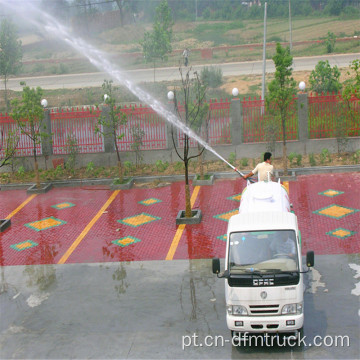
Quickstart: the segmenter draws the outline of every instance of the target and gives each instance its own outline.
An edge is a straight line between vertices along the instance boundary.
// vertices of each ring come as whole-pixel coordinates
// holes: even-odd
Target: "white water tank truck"
[[[232,337],[241,340],[242,336],[254,334],[279,334],[301,336],[304,320],[304,283],[303,274],[309,270],[303,272],[301,257],[301,238],[296,215],[292,212],[287,190],[280,182],[260,181],[253,184],[248,183],[242,194],[238,214],[231,217],[228,224],[225,263],[225,271],[220,274],[220,259],[213,259],[213,272],[220,278],[225,278],[226,318],[228,327],[231,331]],[[306,258],[306,264],[308,268],[314,266],[314,251],[308,251]]]

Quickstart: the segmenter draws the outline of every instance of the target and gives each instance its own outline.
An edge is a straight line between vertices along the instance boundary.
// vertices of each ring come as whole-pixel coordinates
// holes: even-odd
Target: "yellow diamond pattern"
[[[66,203],[61,203],[63,204],[59,204],[58,203],[57,208],[61,209],[69,207],[70,205]]]
[[[318,213],[324,215],[337,218],[347,215],[354,212],[354,210],[345,208],[337,205],[334,205],[319,211]]]
[[[158,202],[158,200],[152,199],[147,199],[149,200],[144,200],[143,203],[144,204],[150,205]]]
[[[238,214],[238,209],[234,210],[225,214],[221,215],[218,216],[218,218],[228,221],[229,221],[230,218],[234,215]]]
[[[29,247],[32,247],[33,245],[32,243],[28,242],[22,242],[24,243],[16,244],[16,247],[21,250],[25,249]]]
[[[234,196],[233,199],[239,201],[241,200],[241,194]]]
[[[46,219],[31,223],[28,225],[30,226],[39,230],[40,230],[51,227],[60,225],[62,224],[61,222],[51,218],[47,218],[49,219]]]
[[[351,233],[352,232],[348,231],[342,229],[340,229],[332,233],[333,235],[341,237],[345,237],[351,235]]]
[[[133,239],[128,237],[117,241],[118,243],[123,245],[125,246],[130,244],[136,241],[134,240],[136,239]]]
[[[124,219],[123,222],[132,226],[139,226],[154,220],[157,219],[153,217],[145,214],[141,214],[130,218]]]
[[[325,195],[330,196],[334,196],[339,194],[339,192],[334,190],[327,190],[329,191],[325,191],[324,194]]]

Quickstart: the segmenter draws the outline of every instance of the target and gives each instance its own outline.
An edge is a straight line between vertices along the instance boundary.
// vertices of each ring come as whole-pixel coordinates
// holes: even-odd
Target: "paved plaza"
[[[33,195],[28,196],[24,190],[4,191],[0,193],[0,218],[11,218],[11,227],[1,234],[1,265],[61,264],[66,263],[85,263],[119,261],[170,260],[177,259],[204,259],[216,257],[224,257],[227,222],[231,216],[237,213],[242,190],[245,185],[245,181],[238,179],[219,180],[212,186],[194,187],[192,199],[194,209],[202,209],[203,217],[201,224],[178,227],[174,223],[178,211],[184,208],[184,189],[183,182],[170,183],[158,188],[135,188],[128,190],[111,191],[103,187],[56,188],[45,194]],[[297,215],[302,236],[302,249],[304,254],[309,250],[314,250],[316,254],[351,254],[360,252],[359,234],[360,230],[360,173],[297,176],[297,181],[289,181],[290,198],[293,204],[293,209]]]
[[[236,349],[228,343],[224,346],[207,348],[190,346],[182,350],[182,336],[196,333],[200,338],[209,335],[231,338],[225,322],[224,282],[211,274],[211,257],[224,258],[227,221],[237,211],[245,181],[238,179],[217,179],[212,186],[191,187],[192,207],[202,209],[203,217],[201,224],[176,226],[175,219],[178,211],[184,208],[184,182],[164,183],[159,187],[141,186],[126,190],[111,191],[105,186],[91,186],[72,188],[55,188],[45,194],[27,195],[25,190],[0,191],[0,219],[11,218],[11,226],[0,234],[1,287],[0,300],[0,358],[43,359],[82,358],[219,358],[359,358],[359,353],[360,199],[360,173],[328,174],[299,176],[288,184],[293,210],[297,214],[302,237],[302,253],[315,250],[315,267],[306,277],[305,310],[305,335],[349,335],[352,341],[349,347],[344,348],[308,346],[296,349],[270,348]]]

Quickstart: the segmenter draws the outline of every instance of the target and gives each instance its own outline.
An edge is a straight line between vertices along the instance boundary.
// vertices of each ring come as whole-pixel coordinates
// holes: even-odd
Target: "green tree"
[[[33,151],[35,175],[35,179],[37,188],[40,188],[40,183],[37,158],[36,147],[41,142],[41,138],[47,137],[49,135],[42,131],[45,128],[43,123],[44,115],[44,110],[41,104],[41,99],[43,95],[43,91],[40,87],[30,89],[28,86],[24,86],[21,100],[15,99],[11,102],[13,109],[11,116],[16,122],[22,133],[29,137],[33,146]]]
[[[166,0],[163,0],[156,9],[156,14],[152,32],[145,32],[143,40],[140,43],[143,49],[143,52],[146,62],[152,62],[154,67],[154,83],[155,81],[155,74],[156,62],[159,60],[167,60],[167,54],[171,53],[172,49],[171,43],[172,37],[172,27],[174,23],[172,18],[171,11]]]
[[[114,89],[112,86],[112,80],[104,80],[102,86],[104,93],[104,99],[107,106],[105,111],[105,115],[99,116],[98,123],[95,128],[95,133],[102,134],[103,136],[112,138],[116,152],[117,158],[118,172],[120,184],[123,180],[123,169],[121,160],[120,153],[117,141],[124,137],[124,133],[118,134],[118,130],[121,125],[125,125],[127,122],[127,117],[125,113],[121,112],[121,108],[116,106],[116,99],[114,93]]]
[[[331,53],[334,52],[336,39],[335,34],[329,31],[325,40],[326,50],[327,48],[327,53]]]
[[[292,76],[292,69],[293,57],[291,56],[289,47],[283,48],[280,43],[277,43],[276,48],[276,53],[272,59],[273,59],[275,66],[275,77],[270,83],[268,87],[268,94],[266,97],[266,105],[268,110],[271,114],[280,118],[281,124],[283,148],[283,160],[284,174],[287,175],[287,167],[286,128],[286,123],[289,116],[289,104],[293,101],[293,97],[296,93],[296,83]]]
[[[7,87],[7,83],[9,75],[14,75],[18,73],[19,69],[21,68],[22,52],[21,42],[18,38],[17,33],[15,26],[11,21],[5,19],[1,22],[0,29],[0,75],[4,77],[4,85],[5,89],[4,95],[6,110],[8,112]]]
[[[311,90],[317,93],[338,92],[341,90],[342,86],[339,80],[341,74],[339,70],[336,65],[332,68],[327,59],[326,61],[320,60],[311,73],[309,79]]]
[[[204,116],[206,107],[204,105],[206,92],[197,72],[192,72],[190,68],[184,75],[182,68],[180,68],[181,83],[180,94],[183,101],[183,109],[181,109],[179,97],[175,88],[174,89],[174,102],[175,110],[180,120],[187,128],[198,129]],[[190,152],[190,136],[186,133],[183,134],[183,151],[181,156],[175,140],[174,132],[172,132],[172,138],[175,150],[177,154],[184,164],[185,180],[185,217],[192,217],[190,197],[189,178],[189,166],[190,160],[200,156],[206,148],[202,148],[197,154],[191,155]]]

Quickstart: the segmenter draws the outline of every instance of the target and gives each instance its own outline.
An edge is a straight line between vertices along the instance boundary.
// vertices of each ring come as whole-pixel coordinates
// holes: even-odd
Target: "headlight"
[[[244,316],[248,315],[247,309],[243,306],[239,305],[228,305],[227,307],[227,311],[229,315],[240,316]]]
[[[291,304],[287,304],[283,306],[281,314],[283,315],[298,314],[296,315],[302,314],[302,303],[295,303]]]

